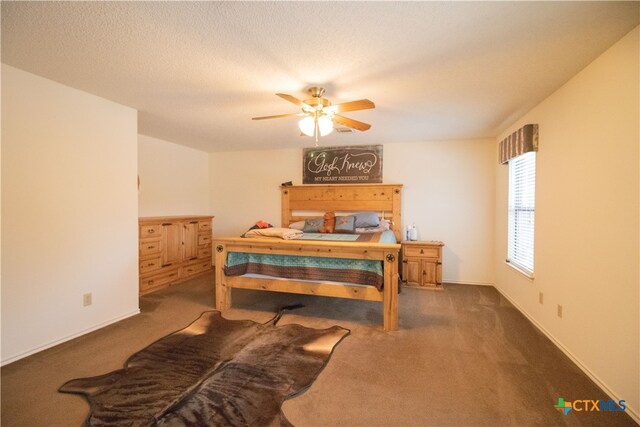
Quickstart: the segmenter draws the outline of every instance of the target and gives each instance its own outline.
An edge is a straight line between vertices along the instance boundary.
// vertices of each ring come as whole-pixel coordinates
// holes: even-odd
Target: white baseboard
[[[443,284],[461,284],[465,285],[484,286],[495,286],[491,283],[482,282],[468,281],[459,281],[447,280],[443,279]]]
[[[530,321],[548,338],[566,355],[592,380],[613,400],[617,402],[623,398],[619,396],[585,365],[581,362],[579,358],[574,355],[566,348],[548,331],[539,323],[525,310],[511,298],[508,294],[494,286],[497,291],[512,304]],[[629,406],[627,401],[627,409],[626,413],[638,424],[640,424],[640,415],[637,409]]]
[[[100,323],[76,333],[53,341],[41,346],[32,349],[17,355],[5,359],[0,362],[0,366],[4,366],[11,363],[31,355],[78,337],[125,319],[141,313],[139,309],[134,311]]]

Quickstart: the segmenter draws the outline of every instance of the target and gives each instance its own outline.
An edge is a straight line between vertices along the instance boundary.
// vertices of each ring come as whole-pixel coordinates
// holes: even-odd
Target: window
[[[534,270],[534,225],[535,203],[535,178],[536,152],[532,151],[511,159],[509,163],[509,195],[508,218],[508,247],[507,262],[532,277]]]

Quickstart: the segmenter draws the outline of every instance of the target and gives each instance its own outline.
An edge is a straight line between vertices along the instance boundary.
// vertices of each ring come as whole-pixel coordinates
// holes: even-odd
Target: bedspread
[[[225,276],[238,276],[246,274],[257,274],[290,279],[340,282],[374,286],[381,291],[384,283],[384,275],[382,262],[378,260],[354,259],[333,257],[329,258],[322,257],[287,255],[249,253],[243,252],[228,252],[224,270]],[[305,233],[306,240],[340,240],[373,243],[396,243],[395,237],[392,231],[384,231],[386,232],[356,235],[352,234],[327,234]]]
[[[242,252],[228,252],[227,261],[224,271],[227,276],[237,276],[245,274],[260,274],[284,278],[307,280],[321,280],[352,283],[374,286],[381,291],[384,281],[382,261],[338,258],[328,258],[299,256],[246,253]]]

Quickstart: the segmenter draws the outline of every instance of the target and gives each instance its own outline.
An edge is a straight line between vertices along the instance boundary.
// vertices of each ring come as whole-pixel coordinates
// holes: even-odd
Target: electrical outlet
[[[87,293],[83,295],[83,305],[86,306],[90,306],[92,303],[92,295],[91,293]]]
[[[542,304],[543,304],[543,293],[541,292],[539,292],[539,303]]]
[[[557,316],[560,318],[562,318],[563,314],[563,309],[562,305],[558,305],[557,308]]]

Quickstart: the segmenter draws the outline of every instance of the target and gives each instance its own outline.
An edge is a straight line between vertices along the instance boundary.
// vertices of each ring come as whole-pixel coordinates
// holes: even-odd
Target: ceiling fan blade
[[[355,120],[342,116],[336,114],[332,118],[334,122],[338,123],[347,127],[355,129],[360,131],[364,131],[368,130],[371,126],[369,124]]]
[[[280,118],[294,116],[303,116],[306,114],[302,113],[290,113],[288,114],[284,114],[268,116],[256,117],[252,118],[252,120],[262,120],[267,119]]]
[[[303,107],[305,105],[302,101],[295,97],[287,94],[277,93],[276,94],[276,95],[292,103],[301,107]]]
[[[367,99],[362,99],[360,100],[353,101],[340,104],[332,105],[325,108],[336,113],[338,113],[375,108],[375,104],[371,101]]]

